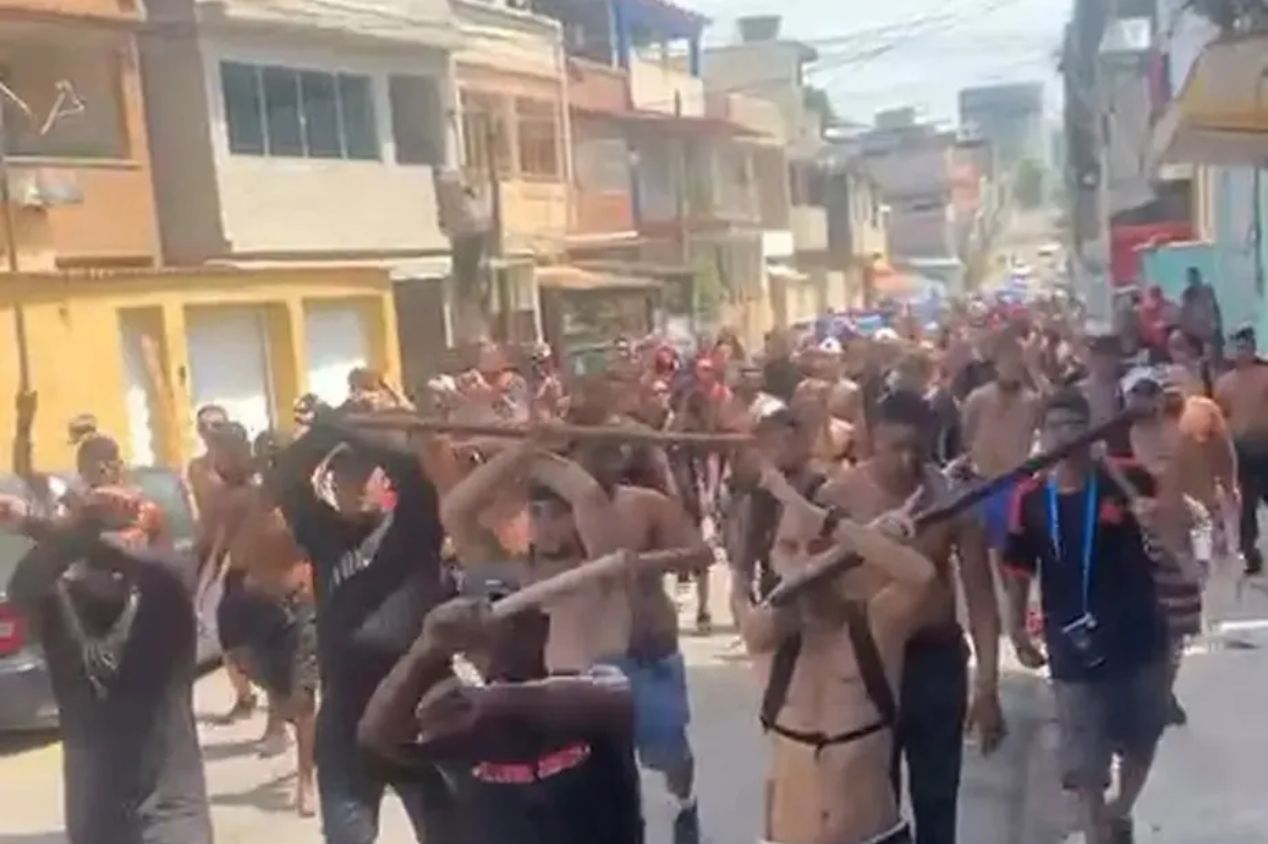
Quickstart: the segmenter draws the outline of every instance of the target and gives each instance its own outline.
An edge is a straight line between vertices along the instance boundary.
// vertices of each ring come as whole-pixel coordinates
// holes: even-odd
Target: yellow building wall
[[[73,468],[73,451],[67,438],[66,423],[78,413],[95,413],[101,432],[114,436],[127,451],[129,422],[126,404],[126,375],[120,328],[120,311],[145,308],[139,319],[157,328],[161,365],[172,391],[170,407],[152,407],[161,462],[180,466],[194,455],[194,446],[189,435],[192,417],[184,309],[196,306],[249,305],[265,309],[276,419],[289,425],[293,400],[306,391],[308,366],[304,333],[304,305],[316,301],[343,301],[363,308],[368,320],[371,363],[399,384],[400,363],[390,281],[385,270],[370,268],[335,268],[314,270],[142,272],[95,277],[65,274],[0,276],[0,445],[0,471],[11,471],[10,443],[15,424],[14,401],[20,379],[13,302],[22,302],[32,386],[39,394],[39,408],[34,431],[36,465],[43,470],[62,471]]]

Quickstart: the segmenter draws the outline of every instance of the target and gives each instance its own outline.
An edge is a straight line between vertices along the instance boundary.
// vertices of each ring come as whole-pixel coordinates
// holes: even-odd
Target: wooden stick
[[[527,586],[495,603],[491,611],[496,618],[505,618],[530,609],[538,608],[562,596],[604,578],[622,576],[630,571],[649,572],[663,572],[712,562],[712,550],[706,547],[674,549],[637,554],[623,550],[608,554]]]
[[[752,444],[754,439],[750,435],[729,433],[665,432],[618,426],[590,426],[566,424],[552,424],[542,427],[547,433],[567,439],[606,439],[628,442],[664,445],[681,444],[716,449],[728,449]],[[461,423],[423,418],[413,414],[393,411],[374,413],[350,414],[341,421],[351,426],[362,428],[399,430],[403,429],[456,434],[468,436],[521,439],[531,435],[534,430],[518,425]]]
[[[1011,470],[991,479],[981,481],[942,504],[937,504],[918,513],[912,518],[917,531],[947,520],[1019,481],[1053,465],[1077,451],[1105,438],[1124,425],[1130,424],[1136,416],[1135,411],[1125,410],[1106,422],[1094,427],[1075,439],[1029,458]],[[858,563],[858,555],[846,554],[828,563],[809,567],[786,579],[777,585],[766,599],[773,607],[786,605],[810,588],[847,570]]]

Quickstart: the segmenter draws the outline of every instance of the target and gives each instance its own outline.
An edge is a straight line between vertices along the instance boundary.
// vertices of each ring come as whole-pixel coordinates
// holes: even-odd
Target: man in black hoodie
[[[440,566],[441,531],[435,490],[412,453],[362,439],[341,428],[338,415],[322,409],[310,429],[282,455],[278,468],[281,507],[299,544],[306,550],[314,568],[321,689],[316,741],[319,795],[326,844],[367,844],[377,839],[379,806],[386,785],[392,785],[402,801],[418,835],[430,844],[452,844],[452,798],[443,780],[434,768],[416,768],[407,772],[358,748],[356,726],[375,688],[419,636],[424,616],[446,593]]]

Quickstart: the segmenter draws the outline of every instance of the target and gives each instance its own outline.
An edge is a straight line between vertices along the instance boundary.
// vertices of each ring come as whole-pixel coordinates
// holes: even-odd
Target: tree
[[[1013,190],[1014,198],[1020,208],[1027,210],[1037,209],[1044,202],[1044,191],[1045,173],[1042,164],[1032,159],[1026,159],[1018,163]]]

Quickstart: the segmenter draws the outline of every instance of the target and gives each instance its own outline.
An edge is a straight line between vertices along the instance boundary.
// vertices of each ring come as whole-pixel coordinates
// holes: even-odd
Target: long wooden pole
[[[704,546],[697,548],[684,548],[642,553],[619,551],[608,554],[532,584],[494,603],[492,610],[495,617],[504,618],[542,606],[557,598],[602,579],[622,575],[630,571],[649,572],[663,572],[687,568],[702,567],[712,561],[712,550]]]
[[[727,449],[751,445],[754,438],[744,434],[710,434],[694,432],[664,432],[617,426],[594,426],[563,424],[552,424],[546,429],[550,435],[568,439],[607,439],[627,442],[665,445],[686,444],[704,448]],[[534,433],[533,429],[515,425],[458,423],[424,418],[410,413],[391,411],[375,413],[350,414],[341,421],[352,427],[366,429],[415,430],[480,437],[522,439]]]
[[[1030,457],[1013,469],[998,476],[975,484],[944,503],[935,505],[916,514],[912,519],[917,531],[945,521],[1019,481],[1053,465],[1077,451],[1105,438],[1123,426],[1131,423],[1136,416],[1134,411],[1126,410],[1068,442]],[[786,605],[811,588],[842,573],[858,563],[859,558],[853,554],[845,554],[826,563],[810,567],[781,582],[765,600],[774,607]]]

